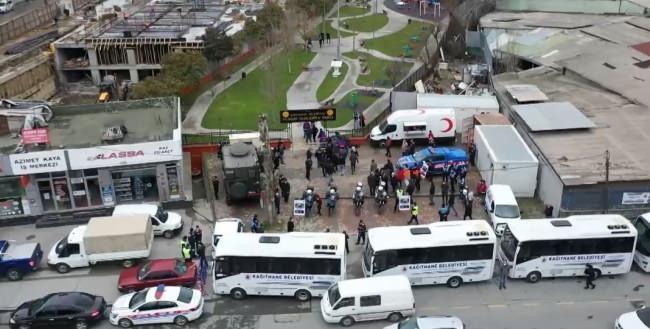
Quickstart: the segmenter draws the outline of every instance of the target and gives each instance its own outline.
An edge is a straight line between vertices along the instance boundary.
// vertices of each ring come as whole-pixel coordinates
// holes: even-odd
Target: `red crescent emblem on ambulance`
[[[441,131],[443,132],[448,132],[453,129],[453,123],[451,119],[447,118],[444,118],[440,120],[443,121],[445,121],[447,123],[448,127],[445,129]]]

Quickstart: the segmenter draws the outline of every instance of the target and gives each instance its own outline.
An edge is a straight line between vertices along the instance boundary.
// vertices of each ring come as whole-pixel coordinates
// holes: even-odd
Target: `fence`
[[[247,130],[222,130],[214,131],[214,132],[195,134],[182,134],[183,145],[212,144],[229,144],[229,135],[234,134],[250,133],[253,131]],[[270,143],[291,139],[291,129],[288,128],[283,130],[273,130],[269,131],[269,139]]]

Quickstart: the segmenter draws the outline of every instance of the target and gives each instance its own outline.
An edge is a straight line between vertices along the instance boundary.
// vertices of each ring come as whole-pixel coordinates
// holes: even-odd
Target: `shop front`
[[[109,149],[103,147],[80,149],[56,150],[6,155],[0,155],[0,225],[3,219],[26,217],[36,217],[49,214],[68,213],[113,207],[117,204],[155,202],[184,201],[182,174],[182,155],[180,139],[147,143],[111,145]]]

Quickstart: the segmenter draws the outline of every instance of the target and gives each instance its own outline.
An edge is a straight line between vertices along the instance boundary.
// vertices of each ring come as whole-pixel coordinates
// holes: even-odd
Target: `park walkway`
[[[319,85],[325,80],[330,70],[332,60],[337,59],[337,37],[333,35],[330,43],[319,47],[317,41],[312,49],[316,55],[306,70],[301,73],[287,93],[287,106],[289,110],[321,106],[316,96]],[[219,83],[213,88],[200,95],[189,110],[183,123],[183,133],[190,134],[219,132],[219,129],[210,129],[202,127],[202,120],[212,102],[222,92],[239,81],[243,72],[250,73],[266,61],[272,54],[273,50],[267,52],[235,73],[227,80]],[[404,61],[416,64],[412,67],[411,72],[423,64],[416,59],[405,59],[389,56],[373,49],[367,49],[360,46],[361,40],[382,37],[399,31],[408,25],[409,17],[385,7],[383,1],[379,1],[376,12],[385,12],[389,19],[387,24],[375,32],[363,32],[340,39],[340,54],[355,50],[366,53],[381,59],[392,61]],[[342,56],[341,58],[348,66],[348,71],[342,82],[328,99],[333,98],[334,102],[338,102],[351,91],[357,89],[368,89],[368,87],[358,85],[356,81],[360,74],[361,68],[359,61]],[[374,88],[381,91],[385,94],[363,112],[368,121],[380,114],[389,103],[390,89],[382,88]],[[293,137],[302,136],[302,124],[292,124],[291,128]],[[328,16],[334,18],[327,21],[334,29],[338,28],[335,7]],[[294,138],[294,149],[307,149],[302,138]],[[368,13],[356,16],[341,18],[342,21],[374,14],[376,8],[372,8]],[[353,128],[354,123],[350,122],[343,126],[332,130]]]

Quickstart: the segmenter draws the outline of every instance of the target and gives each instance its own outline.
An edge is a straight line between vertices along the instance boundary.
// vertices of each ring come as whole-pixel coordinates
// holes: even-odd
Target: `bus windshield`
[[[516,218],[520,217],[520,215],[519,210],[517,205],[497,205],[495,208],[495,216],[501,218]]]
[[[501,243],[501,249],[509,261],[513,261],[516,251],[519,242],[518,241],[510,231],[506,227],[506,230],[503,235]]]
[[[340,298],[340,293],[337,284],[335,284],[329,288],[328,291],[328,296],[330,304],[333,307]]]
[[[637,229],[638,233],[637,245],[636,249],[643,255],[650,256],[650,229],[646,221],[642,218],[638,218],[635,224],[635,228]]]

